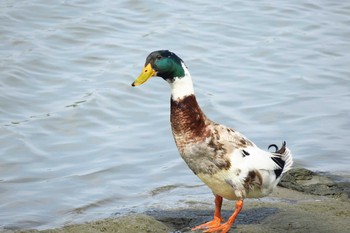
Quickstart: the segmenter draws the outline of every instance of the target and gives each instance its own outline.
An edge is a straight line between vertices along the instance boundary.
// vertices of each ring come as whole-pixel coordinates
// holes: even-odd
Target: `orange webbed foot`
[[[240,212],[243,206],[243,200],[239,200],[237,201],[236,202],[236,208],[234,212],[228,220],[228,221],[222,224],[220,224],[222,219],[220,214],[217,213],[221,213],[216,211],[213,221],[210,222],[205,224],[199,225],[199,226],[192,229],[193,230],[201,229],[205,229],[204,233],[227,233],[230,229],[233,224],[234,223],[237,216]],[[220,208],[219,208],[221,211],[221,203],[219,203]]]
[[[209,229],[219,227],[224,220],[223,218],[219,217],[214,217],[214,219],[213,220],[203,224],[197,226],[191,229],[192,231],[197,230]]]
[[[204,231],[204,233],[227,233],[230,229],[232,225],[232,223],[228,222],[225,223],[220,225],[219,226],[210,228]]]

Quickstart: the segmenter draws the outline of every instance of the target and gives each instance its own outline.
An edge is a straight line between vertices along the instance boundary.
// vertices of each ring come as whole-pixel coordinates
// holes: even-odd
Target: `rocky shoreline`
[[[350,188],[350,182],[343,180],[339,180],[337,177],[320,173],[316,173],[306,169],[298,168],[290,171],[282,180],[279,187],[268,197],[256,200],[251,199],[247,199],[243,209],[236,221],[230,232],[248,233],[259,232],[273,233],[290,232],[295,233],[350,232],[350,204],[349,200]],[[51,229],[42,231],[34,230],[0,230],[0,232],[7,233],[35,233],[39,232],[48,233],[81,233],[79,232],[94,233],[187,233],[192,232],[190,228],[203,222],[210,220],[213,214],[213,208],[208,209],[208,205],[196,207],[192,209],[160,210],[148,211],[142,214],[135,214],[114,218],[110,218],[87,223],[67,226],[57,229]],[[225,201],[223,207],[223,215],[226,219],[232,213],[234,206],[233,202]]]

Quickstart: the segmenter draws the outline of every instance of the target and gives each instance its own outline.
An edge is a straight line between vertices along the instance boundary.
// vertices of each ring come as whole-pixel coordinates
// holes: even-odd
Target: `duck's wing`
[[[277,151],[273,152],[267,151],[261,149],[248,139],[244,135],[233,129],[227,127],[223,125],[216,124],[213,131],[215,136],[211,138],[215,138],[214,143],[223,145],[226,150],[225,157],[230,159],[234,163],[240,163],[244,164],[249,167],[249,169],[263,170],[267,170],[276,171],[276,173],[279,173],[278,176],[287,171],[291,168],[292,164],[292,156],[290,150],[286,147],[286,143],[284,141],[280,150],[274,143],[268,147],[275,147]]]
[[[244,171],[248,174],[252,171],[258,173],[266,179],[269,179],[273,184],[278,183],[282,175],[290,169],[293,163],[292,159],[292,155],[285,142],[282,145],[280,149],[275,145],[271,146],[277,148],[275,152],[266,151],[261,149],[248,139],[244,135],[233,129],[222,125],[216,125],[214,132],[220,136],[215,137],[219,140],[215,143],[222,144],[225,149],[226,153],[223,155],[225,159],[230,161],[232,167]]]

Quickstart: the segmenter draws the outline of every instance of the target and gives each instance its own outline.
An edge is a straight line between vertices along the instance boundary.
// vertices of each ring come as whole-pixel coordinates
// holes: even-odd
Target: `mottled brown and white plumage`
[[[205,232],[228,232],[243,205],[243,198],[256,198],[263,197],[271,193],[281,179],[282,175],[290,169],[293,163],[291,153],[284,142],[279,150],[276,145],[270,145],[276,148],[276,152],[271,152],[262,150],[240,133],[233,129],[214,122],[207,118],[197,103],[190,74],[183,61],[173,53],[167,50],[154,51],[147,57],[145,67],[138,79],[134,81],[133,86],[139,85],[147,81],[151,76],[159,76],[166,80],[171,86],[171,125],[174,138],[180,154],[188,166],[214,193],[216,208],[213,220],[194,228],[205,230]],[[222,224],[221,210],[222,198],[236,201],[236,210],[226,223]]]

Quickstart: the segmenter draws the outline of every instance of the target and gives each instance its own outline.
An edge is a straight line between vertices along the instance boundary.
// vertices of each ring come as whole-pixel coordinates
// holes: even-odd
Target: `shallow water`
[[[5,1],[0,4],[0,88],[0,228],[36,228],[41,229],[100,218],[131,211],[137,212],[153,208],[173,208],[201,198],[211,198],[211,194],[189,170],[179,156],[171,135],[169,120],[169,87],[163,80],[154,78],[141,87],[133,88],[129,85],[138,75],[149,52],[159,49],[169,49],[177,53],[187,64],[193,77],[198,100],[204,111],[211,119],[237,129],[263,148],[270,144],[286,140],[294,156],[296,166],[343,175],[349,178],[350,98],[350,40],[350,3],[329,1],[297,1],[273,4],[241,1],[184,1],[180,3],[173,1],[64,1],[49,2],[39,1]]]

